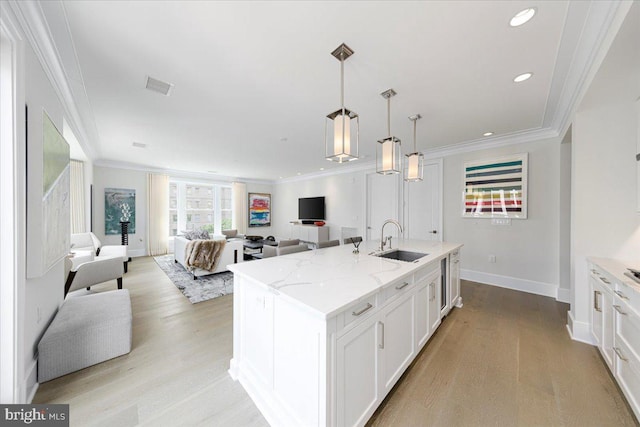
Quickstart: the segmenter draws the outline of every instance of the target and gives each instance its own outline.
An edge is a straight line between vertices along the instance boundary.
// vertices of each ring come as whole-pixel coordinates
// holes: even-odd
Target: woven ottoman
[[[38,344],[38,382],[44,382],[130,352],[132,339],[132,314],[129,290],[123,289],[75,297],[70,293]]]

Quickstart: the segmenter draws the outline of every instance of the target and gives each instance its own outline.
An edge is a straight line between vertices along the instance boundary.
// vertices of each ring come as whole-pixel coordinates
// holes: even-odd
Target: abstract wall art
[[[249,227],[267,227],[271,225],[271,214],[270,210],[271,206],[271,195],[267,193],[249,193],[248,196]]]
[[[464,186],[462,203],[463,207],[462,212],[463,217],[479,218],[504,218],[527,219],[527,171],[528,155],[525,153],[488,160],[464,162],[463,179]]]
[[[136,212],[135,205],[136,189],[105,188],[105,235],[121,235],[121,222],[129,221],[128,230],[129,234],[135,234],[136,230]]]

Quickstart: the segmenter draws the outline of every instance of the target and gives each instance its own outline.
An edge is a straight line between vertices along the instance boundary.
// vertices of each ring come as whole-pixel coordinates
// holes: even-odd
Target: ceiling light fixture
[[[330,54],[340,61],[341,65],[341,75],[340,98],[341,105],[340,109],[326,116],[325,127],[325,145],[326,159],[340,163],[351,161],[358,159],[359,125],[359,116],[354,112],[349,110],[344,107],[344,61],[355,52],[343,43]]]
[[[401,140],[391,135],[391,120],[390,118],[391,114],[390,99],[397,94],[393,89],[389,89],[380,95],[387,100],[387,119],[388,137],[378,141],[378,149],[376,150],[377,158],[377,173],[385,175],[401,173],[401,160],[400,152]]]
[[[407,166],[404,180],[408,182],[414,182],[423,181],[423,173],[424,155],[417,150],[416,135],[417,119],[418,121],[421,117],[420,113],[409,117],[409,120],[413,122],[413,130],[414,152],[406,155],[407,159]]]
[[[494,132],[486,132],[482,135],[486,137],[494,135]]]
[[[518,75],[512,80],[517,83],[523,82],[529,79],[533,76],[533,73],[529,72]]]
[[[140,148],[146,148],[147,144],[138,142],[133,142],[132,145],[133,147]]]
[[[536,8],[528,8],[521,11],[514,16],[510,21],[510,26],[515,27],[521,26],[533,18],[536,13]]]

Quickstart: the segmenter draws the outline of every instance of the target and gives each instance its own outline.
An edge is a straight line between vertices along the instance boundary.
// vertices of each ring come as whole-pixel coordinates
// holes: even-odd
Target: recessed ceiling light
[[[536,8],[528,8],[521,11],[514,16],[510,21],[510,26],[515,27],[520,26],[532,19],[536,12]]]
[[[522,82],[527,80],[533,76],[533,73],[529,72],[516,76],[513,80],[513,81],[517,83]]]
[[[214,170],[211,170],[207,171],[208,173],[217,174],[218,172]]]
[[[322,167],[321,166],[320,171],[324,171],[326,169]]]
[[[487,132],[483,134],[483,136],[487,137],[490,136],[491,136],[495,133],[493,132]]]
[[[148,144],[137,142],[133,142],[132,145],[137,148],[146,148],[146,145]]]
[[[282,175],[281,177],[280,175],[279,179],[283,179]]]

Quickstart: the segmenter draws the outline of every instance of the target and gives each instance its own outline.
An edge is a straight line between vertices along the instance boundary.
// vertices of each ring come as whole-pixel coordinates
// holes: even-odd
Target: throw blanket
[[[218,264],[221,255],[224,249],[227,240],[192,240],[187,243],[185,250],[185,265],[191,270],[198,268],[210,271],[214,271]]]

